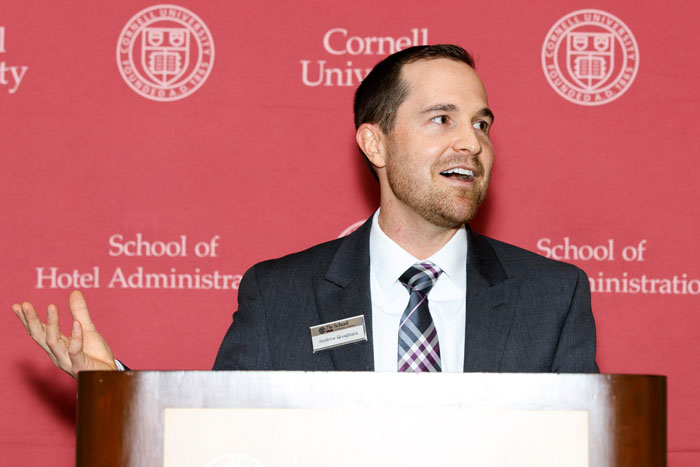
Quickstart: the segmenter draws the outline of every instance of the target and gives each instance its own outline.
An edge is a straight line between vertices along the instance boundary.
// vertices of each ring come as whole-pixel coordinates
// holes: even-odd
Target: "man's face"
[[[439,227],[453,228],[462,225],[472,219],[486,194],[494,158],[489,132],[493,119],[483,84],[474,70],[464,63],[448,59],[419,60],[404,66],[401,75],[408,88],[408,96],[398,108],[393,129],[385,137],[385,175],[382,190],[382,207],[391,209],[408,221],[417,216]]]

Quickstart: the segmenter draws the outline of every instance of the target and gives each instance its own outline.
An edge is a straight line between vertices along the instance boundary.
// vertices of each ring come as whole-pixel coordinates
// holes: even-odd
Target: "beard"
[[[432,164],[428,180],[408,164],[402,163],[403,157],[394,153],[390,148],[390,156],[387,161],[386,172],[389,185],[396,198],[425,220],[437,226],[445,228],[457,228],[471,221],[476,214],[486,195],[490,179],[490,170],[487,174],[482,164],[476,156],[465,157],[457,154],[444,157]],[[466,163],[476,169],[475,179],[473,185],[461,187],[441,183],[439,172],[447,167],[456,165],[461,163]]]

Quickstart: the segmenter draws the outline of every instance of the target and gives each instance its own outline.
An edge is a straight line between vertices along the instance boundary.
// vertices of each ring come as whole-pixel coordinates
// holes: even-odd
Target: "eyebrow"
[[[420,112],[423,114],[426,114],[436,112],[454,112],[458,111],[458,107],[453,104],[437,104],[426,108]],[[478,117],[485,117],[489,118],[493,121],[496,119],[491,109],[487,107],[484,107],[477,112],[475,116]]]
[[[495,118],[494,114],[491,110],[490,108],[486,107],[477,112],[476,116],[490,118],[492,122],[496,119]]]
[[[420,112],[424,114],[435,112],[456,112],[458,109],[456,105],[452,104],[437,104],[426,108]]]

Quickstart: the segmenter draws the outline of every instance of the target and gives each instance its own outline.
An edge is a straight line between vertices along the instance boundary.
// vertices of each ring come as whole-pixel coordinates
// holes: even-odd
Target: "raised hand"
[[[86,302],[81,292],[73,291],[69,298],[69,305],[73,319],[72,329],[70,337],[61,334],[59,328],[59,319],[57,307],[53,304],[48,307],[46,324],[41,322],[32,304],[28,302],[13,305],[12,309],[36,343],[45,350],[54,364],[74,377],[81,371],[88,370],[117,370],[112,352],[107,344],[97,331],[90,317]]]

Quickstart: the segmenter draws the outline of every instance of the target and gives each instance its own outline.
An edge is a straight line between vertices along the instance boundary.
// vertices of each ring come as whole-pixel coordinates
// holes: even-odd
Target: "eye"
[[[480,120],[473,123],[473,127],[484,132],[488,132],[490,126],[489,122],[482,120]]]
[[[440,115],[433,117],[430,121],[434,123],[436,123],[442,125],[448,124],[450,120],[448,116],[446,115]]]

